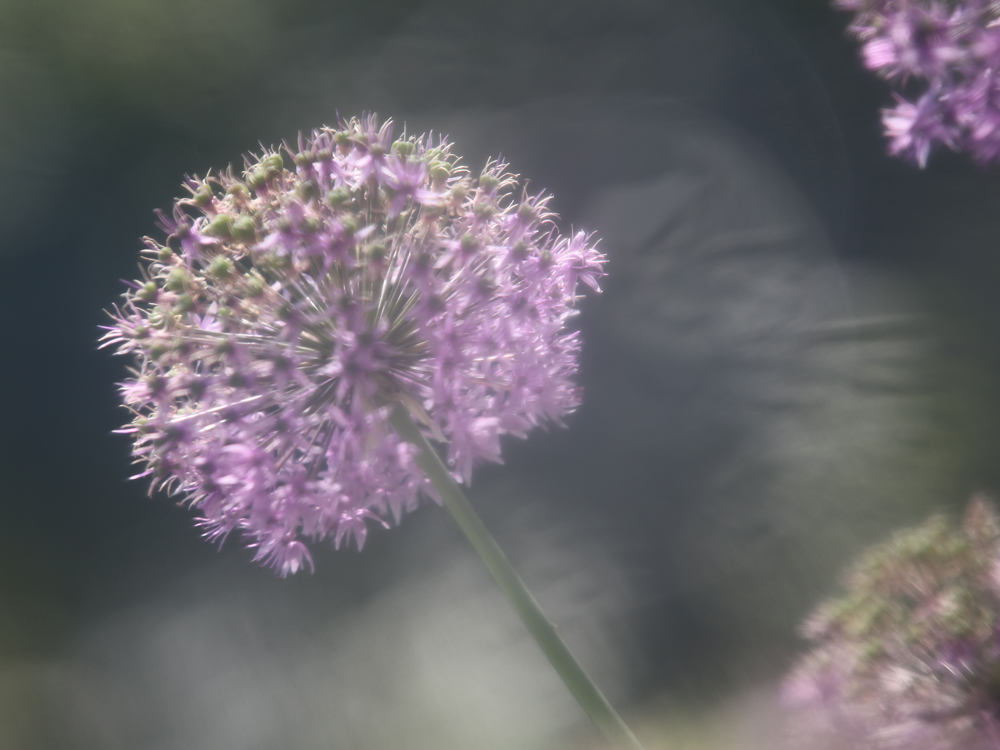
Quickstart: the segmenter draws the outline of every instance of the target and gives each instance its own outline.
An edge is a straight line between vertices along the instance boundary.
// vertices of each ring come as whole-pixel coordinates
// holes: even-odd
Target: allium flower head
[[[142,279],[132,283],[103,340],[137,359],[133,377],[122,385],[123,399],[135,418],[123,431],[135,437],[134,455],[156,487],[182,495],[196,509],[207,537],[220,540],[235,530],[283,575],[313,566],[305,541],[331,537],[337,546],[350,537],[362,547],[368,521],[395,521],[434,491],[415,463],[415,448],[399,439],[386,420],[393,405],[405,406],[429,436],[442,444],[455,476],[467,483],[477,462],[500,461],[500,435],[524,436],[537,425],[557,423],[580,403],[574,382],[580,340],[566,325],[578,298],[579,281],[597,291],[604,260],[587,234],[559,235],[546,196],[527,194],[502,162],[490,162],[477,178],[460,165],[446,140],[426,136],[393,138],[391,125],[370,116],[300,137],[297,146],[246,159],[245,172],[187,179],[188,198],[177,201],[170,216],[159,214],[166,243],[147,238]]]
[[[838,7],[857,13],[849,30],[863,43],[862,54],[866,66],[882,77],[907,88],[907,93],[920,89],[914,100],[897,94],[898,106],[883,111],[883,122],[890,141],[889,152],[907,157],[924,166],[933,145],[939,143],[957,151],[967,151],[982,165],[1000,160],[1000,4],[994,0],[835,0]]]
[[[851,748],[887,750],[996,750],[1000,745],[1000,520],[987,500],[976,496],[968,506],[961,529],[953,531],[942,517],[935,517],[919,527],[903,532],[867,553],[850,572],[846,580],[847,595],[822,605],[805,624],[804,631],[815,647],[798,665],[785,682],[785,698],[794,710],[793,723],[800,747],[823,747],[833,738]]]

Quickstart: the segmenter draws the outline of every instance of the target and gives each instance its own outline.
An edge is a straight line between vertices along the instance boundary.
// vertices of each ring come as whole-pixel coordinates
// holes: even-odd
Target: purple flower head
[[[825,747],[831,739],[859,749],[970,750],[1000,749],[1000,586],[996,575],[1000,561],[1000,523],[992,506],[981,496],[970,501],[961,530],[955,531],[939,516],[867,552],[845,579],[846,595],[821,606],[805,624],[804,634],[814,645],[785,681],[784,698],[792,710],[792,731],[800,747]]]
[[[447,140],[424,136],[393,139],[391,124],[369,116],[299,138],[297,149],[284,147],[293,169],[279,151],[248,159],[241,178],[231,171],[186,182],[191,197],[176,202],[171,217],[159,215],[167,244],[146,238],[144,277],[130,285],[103,339],[137,360],[133,376],[121,386],[124,402],[135,418],[121,431],[134,437],[134,456],[153,485],[186,497],[207,537],[222,540],[235,530],[282,576],[313,565],[306,543],[330,537],[337,546],[351,538],[361,548],[369,522],[394,523],[434,491],[415,463],[415,449],[396,435],[386,418],[396,403],[406,408],[429,437],[441,443],[456,478],[468,483],[476,463],[500,460],[500,435],[524,436],[534,427],[560,421],[579,404],[580,391],[574,384],[580,340],[566,325],[575,313],[579,282],[597,291],[605,260],[587,234],[560,237],[545,196],[523,194],[504,163],[491,162],[477,179],[458,163]]]
[[[968,152],[982,165],[1000,160],[1000,4],[993,0],[836,0],[835,5],[856,14],[850,30],[862,43],[862,55],[866,66],[885,79],[906,87],[907,98],[897,93],[898,106],[882,111],[890,153],[912,159],[923,167],[933,146],[938,143],[956,151]],[[912,101],[911,91],[917,90],[916,101]]]

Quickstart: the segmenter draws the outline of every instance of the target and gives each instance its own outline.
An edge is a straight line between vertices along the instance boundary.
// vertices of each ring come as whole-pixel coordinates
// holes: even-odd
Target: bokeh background
[[[344,116],[374,111],[412,132],[447,132],[473,169],[500,153],[536,188],[551,191],[564,225],[596,231],[610,260],[604,293],[583,305],[585,404],[563,429],[505,445],[506,465],[477,472],[471,498],[582,660],[652,749],[776,746],[776,685],[802,646],[795,628],[817,601],[835,590],[837,571],[865,545],[936,510],[956,513],[973,491],[1000,489],[1000,172],[942,152],[925,171],[885,157],[878,112],[890,93],[860,67],[844,15],[815,0],[4,0],[0,2],[0,395],[0,748],[23,749],[575,748],[601,746],[446,515],[429,505],[390,531],[372,530],[365,551],[316,549],[317,573],[280,581],[232,539],[220,550],[198,538],[187,511],[133,481],[116,389],[128,363],[96,348],[103,313],[135,274],[141,236],[154,233],[152,210],[171,206],[184,175],[240,163],[243,154]]]

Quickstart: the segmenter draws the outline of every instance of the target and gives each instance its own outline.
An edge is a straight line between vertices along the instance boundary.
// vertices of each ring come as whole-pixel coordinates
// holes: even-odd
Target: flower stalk
[[[567,687],[609,742],[621,750],[642,750],[641,744],[583,668],[563,641],[478,515],[437,453],[415,423],[406,408],[397,404],[390,413],[389,421],[401,439],[417,447],[416,462],[429,479],[445,505],[512,605],[531,634]]]

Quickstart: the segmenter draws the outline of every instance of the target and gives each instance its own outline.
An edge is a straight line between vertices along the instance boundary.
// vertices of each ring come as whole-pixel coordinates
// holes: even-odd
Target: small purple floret
[[[330,537],[337,546],[351,538],[361,548],[370,520],[389,525],[435,492],[415,462],[415,449],[397,436],[386,419],[394,404],[404,406],[430,438],[440,443],[456,477],[467,484],[477,463],[500,460],[500,435],[524,436],[537,425],[557,424],[579,405],[580,391],[574,384],[580,340],[566,325],[575,312],[579,282],[597,291],[605,260],[587,234],[561,238],[546,196],[522,194],[505,164],[491,161],[478,179],[470,176],[445,141],[422,136],[393,139],[391,125],[370,116],[300,138],[297,148],[284,147],[295,168],[289,171],[279,151],[248,159],[241,179],[230,170],[210,178],[186,180],[191,197],[177,201],[170,216],[158,214],[166,245],[146,238],[144,278],[130,284],[123,305],[114,309],[104,342],[137,359],[133,377],[122,384],[123,399],[135,418],[122,432],[135,436],[134,456],[153,485],[184,496],[200,515],[198,523],[211,540],[237,533],[283,576],[313,566],[306,542]]]

